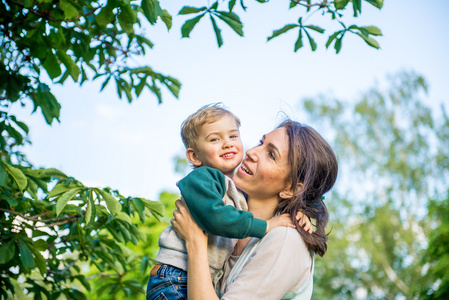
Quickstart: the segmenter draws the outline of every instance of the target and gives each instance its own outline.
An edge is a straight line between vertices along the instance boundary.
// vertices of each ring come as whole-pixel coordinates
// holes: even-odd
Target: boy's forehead
[[[238,124],[235,119],[230,116],[224,115],[226,116],[224,116],[213,121],[206,122],[201,126],[200,131],[219,129],[223,131],[239,130],[239,128]]]

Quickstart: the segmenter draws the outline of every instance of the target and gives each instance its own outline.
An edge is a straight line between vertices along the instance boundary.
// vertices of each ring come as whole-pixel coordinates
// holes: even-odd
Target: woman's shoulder
[[[289,227],[280,226],[273,229],[265,235],[263,239],[261,240],[261,244],[273,244],[285,249],[285,251],[298,252],[298,251],[308,253],[308,248],[303,239],[297,230]]]

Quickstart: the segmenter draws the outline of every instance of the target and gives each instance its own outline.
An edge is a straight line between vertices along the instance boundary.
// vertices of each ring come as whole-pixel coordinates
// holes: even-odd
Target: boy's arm
[[[249,212],[239,210],[234,207],[229,205],[225,205],[223,198],[226,192],[225,177],[219,170],[208,167],[201,167],[194,170],[178,183],[182,195],[193,217],[200,227],[204,229],[209,234],[241,239],[249,236],[254,237],[262,238],[265,234],[267,227],[267,221],[254,218],[253,214]]]

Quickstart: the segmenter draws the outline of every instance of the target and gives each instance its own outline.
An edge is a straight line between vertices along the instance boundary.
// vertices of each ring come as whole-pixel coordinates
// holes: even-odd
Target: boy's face
[[[237,123],[235,121],[231,116],[225,115],[225,116],[213,123],[207,123],[203,125],[200,131],[196,145],[196,151],[190,148],[186,151],[190,162],[197,166],[207,166],[215,168],[219,170],[225,175],[232,177],[235,169],[241,162],[243,157],[243,148]],[[189,149],[190,149],[190,155],[192,159],[189,158]]]

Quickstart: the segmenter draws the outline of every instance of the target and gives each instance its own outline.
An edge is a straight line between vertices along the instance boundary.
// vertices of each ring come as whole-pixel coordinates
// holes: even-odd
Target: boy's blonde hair
[[[227,115],[232,117],[236,122],[238,127],[240,127],[240,119],[231,112],[223,107],[222,103],[216,103],[203,106],[196,112],[191,115],[182,123],[181,128],[181,135],[183,143],[186,149],[189,148],[196,148],[196,142],[198,138],[200,130],[204,124],[216,122],[218,120]]]

